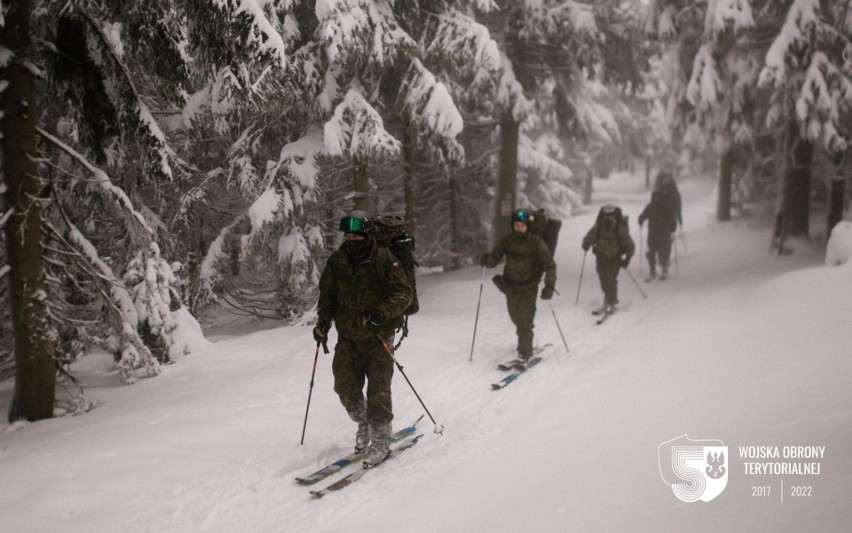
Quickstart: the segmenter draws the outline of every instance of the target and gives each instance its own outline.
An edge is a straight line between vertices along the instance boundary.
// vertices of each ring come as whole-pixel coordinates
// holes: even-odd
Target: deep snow
[[[469,360],[481,268],[419,277],[421,312],[411,319],[411,334],[397,354],[401,365],[445,433],[437,436],[428,417],[419,424],[425,436],[415,447],[343,491],[316,501],[292,481],[349,451],[355,430],[332,391],[331,356],[320,355],[305,444],[299,445],[315,348],[309,327],[281,327],[239,336],[219,336],[214,344],[166,368],[160,377],[121,387],[107,357],[93,353],[75,366],[97,408],[85,415],[12,426],[0,421],[0,530],[13,532],[190,531],[846,531],[852,519],[852,394],[851,263],[827,268],[819,246],[799,246],[794,256],[769,255],[770,223],[756,218],[713,223],[712,182],[705,179],[683,180],[685,238],[677,241],[678,264],[670,280],[644,284],[639,251],[630,268],[648,299],[643,298],[623,271],[620,278],[621,311],[601,327],[588,312],[601,301],[592,256],[585,261],[579,306],[574,305],[583,256],[579,243],[601,203],[616,201],[630,216],[634,239],[639,239],[636,218],[650,196],[641,177],[620,175],[596,184],[595,205],[585,214],[565,221],[556,254],[560,294],[551,301],[571,351],[565,354],[549,303],[540,301],[535,340],[554,343],[544,362],[505,390],[493,392],[488,385],[503,376],[493,365],[513,353],[515,338],[502,296],[489,281],[498,269],[487,270],[473,360]],[[712,502],[682,503],[660,477],[657,446],[684,433],[693,439],[718,439],[728,446],[728,484]],[[819,476],[746,475],[738,447],[747,446],[825,446]],[[396,427],[411,421],[424,412],[399,372],[394,381]],[[0,412],[8,412],[12,383],[0,384]],[[795,486],[810,486],[810,496],[791,496]]]

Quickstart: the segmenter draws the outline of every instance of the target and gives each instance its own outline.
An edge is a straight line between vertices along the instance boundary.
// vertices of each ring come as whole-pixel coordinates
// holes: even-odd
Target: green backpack
[[[526,210],[529,215],[529,222],[528,226],[531,233],[538,236],[544,241],[548,248],[552,257],[554,256],[562,221],[558,219],[547,217],[544,209]]]
[[[379,215],[369,218],[369,231],[379,246],[386,247],[399,261],[414,292],[414,297],[411,303],[404,313],[405,316],[417,313],[419,309],[416,284],[415,269],[418,265],[414,257],[415,245],[414,238],[407,233],[403,219],[394,215]]]

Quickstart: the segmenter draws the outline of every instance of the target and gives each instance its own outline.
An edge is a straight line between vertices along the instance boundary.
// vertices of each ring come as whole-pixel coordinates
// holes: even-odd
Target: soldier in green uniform
[[[630,236],[627,221],[627,217],[623,217],[620,208],[610,205],[606,205],[600,209],[595,225],[588,231],[582,242],[582,247],[585,252],[591,247],[596,257],[596,268],[604,295],[604,303],[600,310],[595,311],[596,314],[615,312],[618,301],[617,282],[618,274],[621,268],[627,268],[631,258],[635,251],[635,244]]]
[[[674,211],[666,202],[663,195],[660,191],[654,191],[650,202],[638,217],[638,222],[641,228],[645,220],[648,220],[648,251],[646,256],[649,262],[650,272],[646,281],[651,281],[657,276],[656,265],[658,259],[661,270],[661,279],[666,279],[668,275],[668,268],[672,245],[673,235],[677,227],[678,222]]]
[[[413,290],[400,263],[387,248],[378,246],[367,230],[369,221],[363,217],[343,217],[339,229],[344,232],[344,242],[329,258],[322,273],[319,286],[318,321],[313,333],[316,342],[325,342],[333,321],[338,335],[332,367],[335,382],[334,389],[351,419],[358,424],[355,448],[359,451],[367,450],[366,467],[378,464],[388,456],[392,421],[391,381],[393,373],[393,361],[379,338],[384,339],[388,346],[393,346],[394,330],[402,325],[402,315],[413,299]],[[363,391],[365,380],[367,384],[366,400]]]
[[[545,285],[541,292],[541,298],[547,300],[553,297],[556,280],[556,265],[546,244],[541,238],[529,232],[529,213],[523,210],[515,210],[511,217],[512,231],[501,238],[490,252],[483,255],[479,264],[489,268],[496,267],[502,258],[507,257],[502,275],[493,276],[494,283],[506,296],[509,315],[515,325],[518,339],[517,350],[521,359],[528,359],[532,356],[533,342],[533,331],[538,287],[543,275]]]

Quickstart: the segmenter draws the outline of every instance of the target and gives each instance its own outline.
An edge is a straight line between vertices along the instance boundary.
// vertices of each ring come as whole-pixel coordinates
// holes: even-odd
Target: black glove
[[[480,266],[485,267],[487,267],[488,266],[487,261],[487,255],[482,255],[479,262]]]
[[[542,290],[540,296],[542,300],[548,300],[552,298],[554,294],[554,288],[550,286],[545,286]]]
[[[623,259],[622,264],[622,268],[627,269],[631,259],[631,256],[627,256]]]
[[[328,338],[329,324],[322,322],[318,322],[313,331],[313,337],[316,342],[323,344],[327,342]]]
[[[372,330],[377,330],[380,325],[385,321],[384,317],[380,311],[376,310],[362,310],[362,324]]]
[[[582,249],[587,252],[589,250],[590,246],[590,244],[584,243],[582,245]]]

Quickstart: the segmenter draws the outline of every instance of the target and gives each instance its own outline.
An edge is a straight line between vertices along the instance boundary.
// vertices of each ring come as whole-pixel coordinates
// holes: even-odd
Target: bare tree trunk
[[[836,224],[842,220],[844,208],[844,202],[846,191],[846,180],[843,179],[831,181],[829,195],[829,205],[827,221],[827,237],[831,237],[831,232]]]
[[[402,130],[403,175],[404,203],[404,218],[408,231],[410,235],[415,235],[415,192],[414,173],[415,151],[414,141],[411,131],[410,124],[405,119]]]
[[[461,267],[460,238],[459,209],[459,201],[458,180],[455,172],[451,171],[449,178],[450,210],[451,238],[451,249],[453,253],[452,260],[452,266],[453,270],[457,270]]]
[[[732,151],[730,147],[724,151],[721,157],[720,163],[718,189],[717,212],[717,219],[720,221],[727,221],[731,219],[731,191],[732,183],[733,161]]]
[[[646,154],[645,161],[645,185],[646,189],[651,188],[651,159],[650,155]]]
[[[811,168],[813,153],[813,143],[799,137],[798,132],[798,124],[791,127],[790,136],[791,143],[787,153],[791,159],[791,163],[787,168],[785,176],[782,206],[783,214],[783,237],[795,237],[802,236],[807,238],[809,233],[809,220]]]
[[[508,115],[503,118],[500,128],[501,147],[495,203],[495,212],[493,228],[492,242],[496,243],[499,239],[509,228],[511,213],[515,206],[516,197],[518,159],[519,124],[512,116]]]
[[[29,22],[32,8],[30,0],[19,0],[5,6],[5,24],[0,29],[0,44],[15,54],[2,75],[8,83],[0,98],[0,109],[3,113],[2,124],[3,175],[7,188],[7,202],[12,214],[6,224],[7,258],[9,266],[11,317],[15,341],[16,375],[14,398],[8,415],[9,420],[37,420],[51,417],[53,413],[56,369],[54,358],[55,342],[45,304],[45,275],[41,244],[41,211],[39,200],[41,185],[38,175],[35,94],[35,76],[30,64],[30,33]]]
[[[353,189],[354,193],[353,204],[353,210],[358,210],[368,212],[369,204],[369,180],[368,167],[367,163],[355,156],[353,168],[354,175],[353,178]]]

